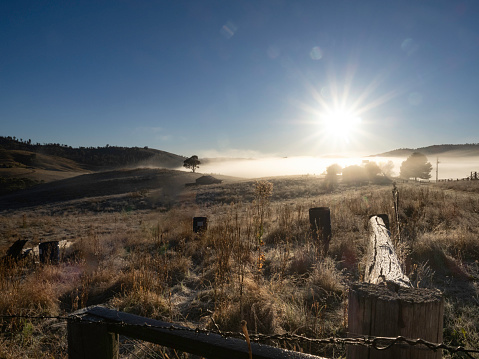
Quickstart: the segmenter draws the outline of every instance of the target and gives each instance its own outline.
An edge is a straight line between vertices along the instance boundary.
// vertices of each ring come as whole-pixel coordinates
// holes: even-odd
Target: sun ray
[[[403,84],[384,94],[379,93],[380,86],[389,78],[392,69],[385,69],[381,71],[357,93],[358,88],[355,84],[358,67],[352,62],[347,66],[345,76],[339,81],[333,64],[329,63],[326,69],[325,82],[315,83],[305,76],[303,72],[298,72],[302,78],[304,87],[313,101],[292,101],[293,105],[301,110],[306,116],[300,116],[302,124],[312,125],[317,129],[304,136],[302,142],[319,149],[327,149],[328,153],[351,152],[356,148],[365,147],[364,143],[375,141],[373,133],[368,133],[367,127],[372,123],[368,116],[372,113],[377,116],[372,110],[377,108],[408,91],[410,84]]]

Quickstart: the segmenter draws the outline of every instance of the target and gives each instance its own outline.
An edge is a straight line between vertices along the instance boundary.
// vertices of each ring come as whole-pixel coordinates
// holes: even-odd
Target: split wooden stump
[[[403,337],[411,339],[421,339],[434,343],[442,343],[444,301],[441,292],[437,290],[413,288],[408,278],[403,273],[390,238],[390,233],[381,216],[371,216],[369,223],[370,232],[368,258],[365,271],[365,282],[353,284],[350,289],[349,294],[348,324],[350,337]],[[442,351],[433,351],[421,345],[412,346],[403,342],[392,345],[389,349],[381,350],[372,347],[356,346],[348,346],[347,359],[365,358],[370,359],[390,358],[397,359],[437,359],[442,357]]]
[[[393,245],[390,239],[387,216],[385,221],[385,215],[379,215],[377,216],[371,216],[369,220],[369,232],[370,234],[368,246],[368,254],[364,279],[366,283],[378,284],[386,282],[405,287],[412,287],[409,278],[403,274],[402,270]]]

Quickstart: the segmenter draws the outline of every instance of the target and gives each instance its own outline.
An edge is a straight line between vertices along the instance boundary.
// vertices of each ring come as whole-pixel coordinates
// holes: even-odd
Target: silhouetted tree
[[[383,174],[388,177],[391,177],[393,172],[394,165],[393,161],[389,160],[388,162],[381,162],[380,161],[379,166]]]
[[[381,170],[377,163],[373,161],[369,161],[371,162],[366,163],[364,167],[366,171],[368,177],[370,181],[374,181],[374,180],[377,176],[377,175],[381,173]]]
[[[334,189],[338,182],[338,174],[341,173],[342,168],[340,165],[336,164],[332,164],[326,168],[325,184],[327,189],[330,190]]]
[[[423,179],[429,179],[431,176],[432,165],[428,160],[426,156],[418,152],[414,152],[404,161],[402,163],[400,169],[400,177],[407,179],[412,178],[416,181],[418,178]]]
[[[199,166],[201,163],[198,158],[199,157],[195,155],[191,157],[186,159],[184,162],[183,166],[186,168],[191,169],[193,173],[195,172],[196,168],[199,168]]]
[[[345,167],[342,171],[342,175],[343,181],[344,183],[355,184],[359,185],[359,184],[368,182],[368,176],[367,172],[365,168],[357,165],[350,165],[352,166]]]

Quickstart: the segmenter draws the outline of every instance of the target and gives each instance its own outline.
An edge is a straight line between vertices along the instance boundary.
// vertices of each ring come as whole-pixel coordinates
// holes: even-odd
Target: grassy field
[[[331,190],[319,176],[304,176],[268,178],[261,182],[224,178],[223,184],[183,187],[202,175],[175,171],[139,169],[83,176],[52,183],[4,197],[0,219],[0,248],[3,254],[16,239],[28,239],[27,247],[33,247],[42,240],[66,240],[70,245],[61,251],[62,261],[57,265],[41,264],[29,257],[18,262],[4,262],[0,267],[0,314],[63,316],[82,307],[97,304],[136,314],[201,328],[240,331],[240,321],[246,319],[250,333],[280,334],[288,332],[318,338],[347,335],[347,292],[349,284],[362,279],[368,235],[368,215],[383,213],[389,214],[392,233],[403,268],[415,286],[440,289],[445,295],[444,342],[476,349],[479,341],[479,181],[432,184],[398,184],[399,198],[398,224],[394,210],[392,185],[339,186]],[[37,358],[66,357],[66,325],[62,320],[3,320],[0,341],[0,358]],[[319,244],[312,240],[309,228],[308,209],[321,206],[331,207],[332,239],[327,255],[322,257]],[[295,345],[295,349],[332,358],[344,357],[344,347]],[[192,231],[193,216],[207,216],[209,229],[201,235]]]

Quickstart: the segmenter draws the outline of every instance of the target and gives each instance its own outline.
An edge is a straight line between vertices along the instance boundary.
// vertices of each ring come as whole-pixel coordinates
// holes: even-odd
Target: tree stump
[[[420,338],[429,342],[442,343],[444,301],[441,292],[437,290],[412,288],[409,278],[403,274],[400,264],[390,239],[390,234],[385,222],[384,216],[372,216],[369,222],[370,236],[364,280],[367,283],[358,283],[351,286],[349,293],[348,323],[350,336],[396,337],[400,336],[410,339]],[[434,352],[424,346],[411,346],[406,343],[398,343],[385,350],[380,350],[368,347],[349,345],[347,353],[347,359],[390,359],[436,359],[441,358],[442,354],[440,350]]]
[[[22,256],[22,252],[23,248],[28,241],[29,240],[23,240],[19,239],[12,244],[7,251],[5,256],[4,259],[12,259],[16,261],[20,259]]]
[[[358,283],[352,285],[349,292],[349,303],[348,322],[350,337],[364,336],[393,337],[401,336],[412,339],[420,338],[435,343],[442,343],[444,303],[442,294],[437,290],[414,288],[408,288],[383,284],[377,285],[366,283]],[[423,346],[411,346],[405,343],[399,343],[386,350],[380,350],[363,346],[349,346],[347,352],[347,359],[437,359],[442,357],[441,349],[435,352]]]

